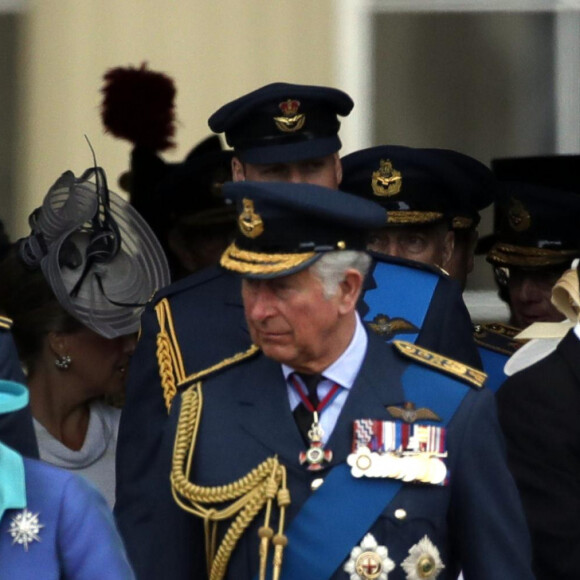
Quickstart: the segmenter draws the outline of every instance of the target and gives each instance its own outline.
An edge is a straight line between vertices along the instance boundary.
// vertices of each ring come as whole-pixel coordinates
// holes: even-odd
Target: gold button
[[[323,478],[316,478],[318,479],[314,479],[311,483],[311,490],[314,491],[316,490],[323,484],[324,480]]]
[[[406,518],[407,517],[407,513],[405,509],[399,508],[394,513],[395,517],[400,520],[402,520]]]

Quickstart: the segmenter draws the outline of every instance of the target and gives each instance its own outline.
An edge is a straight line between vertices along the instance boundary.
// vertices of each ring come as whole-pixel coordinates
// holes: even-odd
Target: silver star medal
[[[392,571],[395,567],[395,563],[388,557],[388,549],[384,546],[379,546],[373,535],[369,533],[364,537],[359,546],[357,546],[351,551],[350,558],[343,567],[344,571],[349,574],[350,580],[388,580],[388,573]]]
[[[41,541],[39,534],[44,525],[40,523],[38,518],[39,513],[34,514],[26,509],[25,509],[13,517],[9,527],[8,532],[13,538],[12,544],[18,544],[23,546],[25,551],[28,551],[28,546],[34,541]]]
[[[426,534],[420,541],[409,549],[409,555],[401,564],[407,575],[407,580],[435,580],[441,571],[445,567],[441,559],[439,551]]]

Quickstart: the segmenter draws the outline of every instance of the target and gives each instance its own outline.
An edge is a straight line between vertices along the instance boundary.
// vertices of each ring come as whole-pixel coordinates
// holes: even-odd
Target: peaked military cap
[[[273,278],[287,275],[303,270],[320,258],[325,252],[347,250],[366,250],[367,231],[384,226],[385,212],[379,205],[350,194],[315,185],[301,183],[255,182],[246,181],[224,184],[223,191],[225,196],[235,200],[238,211],[238,232],[235,240],[222,256],[221,263],[223,267],[251,278]]]
[[[487,261],[497,266],[515,266],[535,269],[569,264],[573,258],[580,256],[580,177],[578,170],[580,156],[576,155],[552,156],[492,160],[492,167],[501,185],[495,208],[495,232],[487,245],[491,247],[487,255]]]
[[[242,161],[250,163],[269,163],[290,162],[327,156],[338,151],[342,147],[338,134],[340,123],[337,116],[347,116],[353,108],[353,102],[347,94],[334,88],[283,83],[272,83],[247,94],[221,107],[208,120],[209,127],[216,133],[225,133],[226,140]]]
[[[495,181],[490,170],[475,159],[454,151],[439,149],[425,149],[400,146],[384,145],[357,151],[342,158],[343,172],[342,189],[378,202],[388,211],[387,226],[423,225],[447,221],[452,227],[460,229],[475,226],[479,220],[479,210],[491,203],[495,193]]]

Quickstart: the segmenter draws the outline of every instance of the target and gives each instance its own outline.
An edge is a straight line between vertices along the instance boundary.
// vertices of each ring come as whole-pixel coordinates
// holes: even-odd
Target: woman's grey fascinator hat
[[[19,255],[28,267],[40,267],[61,306],[82,323],[103,337],[113,338],[138,331],[143,308],[156,291],[170,282],[167,260],[159,242],[146,222],[132,206],[115,193],[108,190],[105,172],[100,166],[88,169],[78,178],[70,171],[63,173],[46,195],[41,206],[34,211],[29,218],[31,232],[29,236],[19,241]]]

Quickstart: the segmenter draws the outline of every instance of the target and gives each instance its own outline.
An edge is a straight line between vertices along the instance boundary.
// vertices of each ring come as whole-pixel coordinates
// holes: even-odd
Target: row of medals
[[[356,452],[349,455],[346,462],[351,466],[351,472],[354,477],[393,478],[408,482],[414,481],[438,485],[444,484],[447,474],[447,468],[442,458],[446,457],[448,453],[410,452],[405,451],[401,452],[390,451],[385,453],[371,452],[368,447],[358,447]]]

